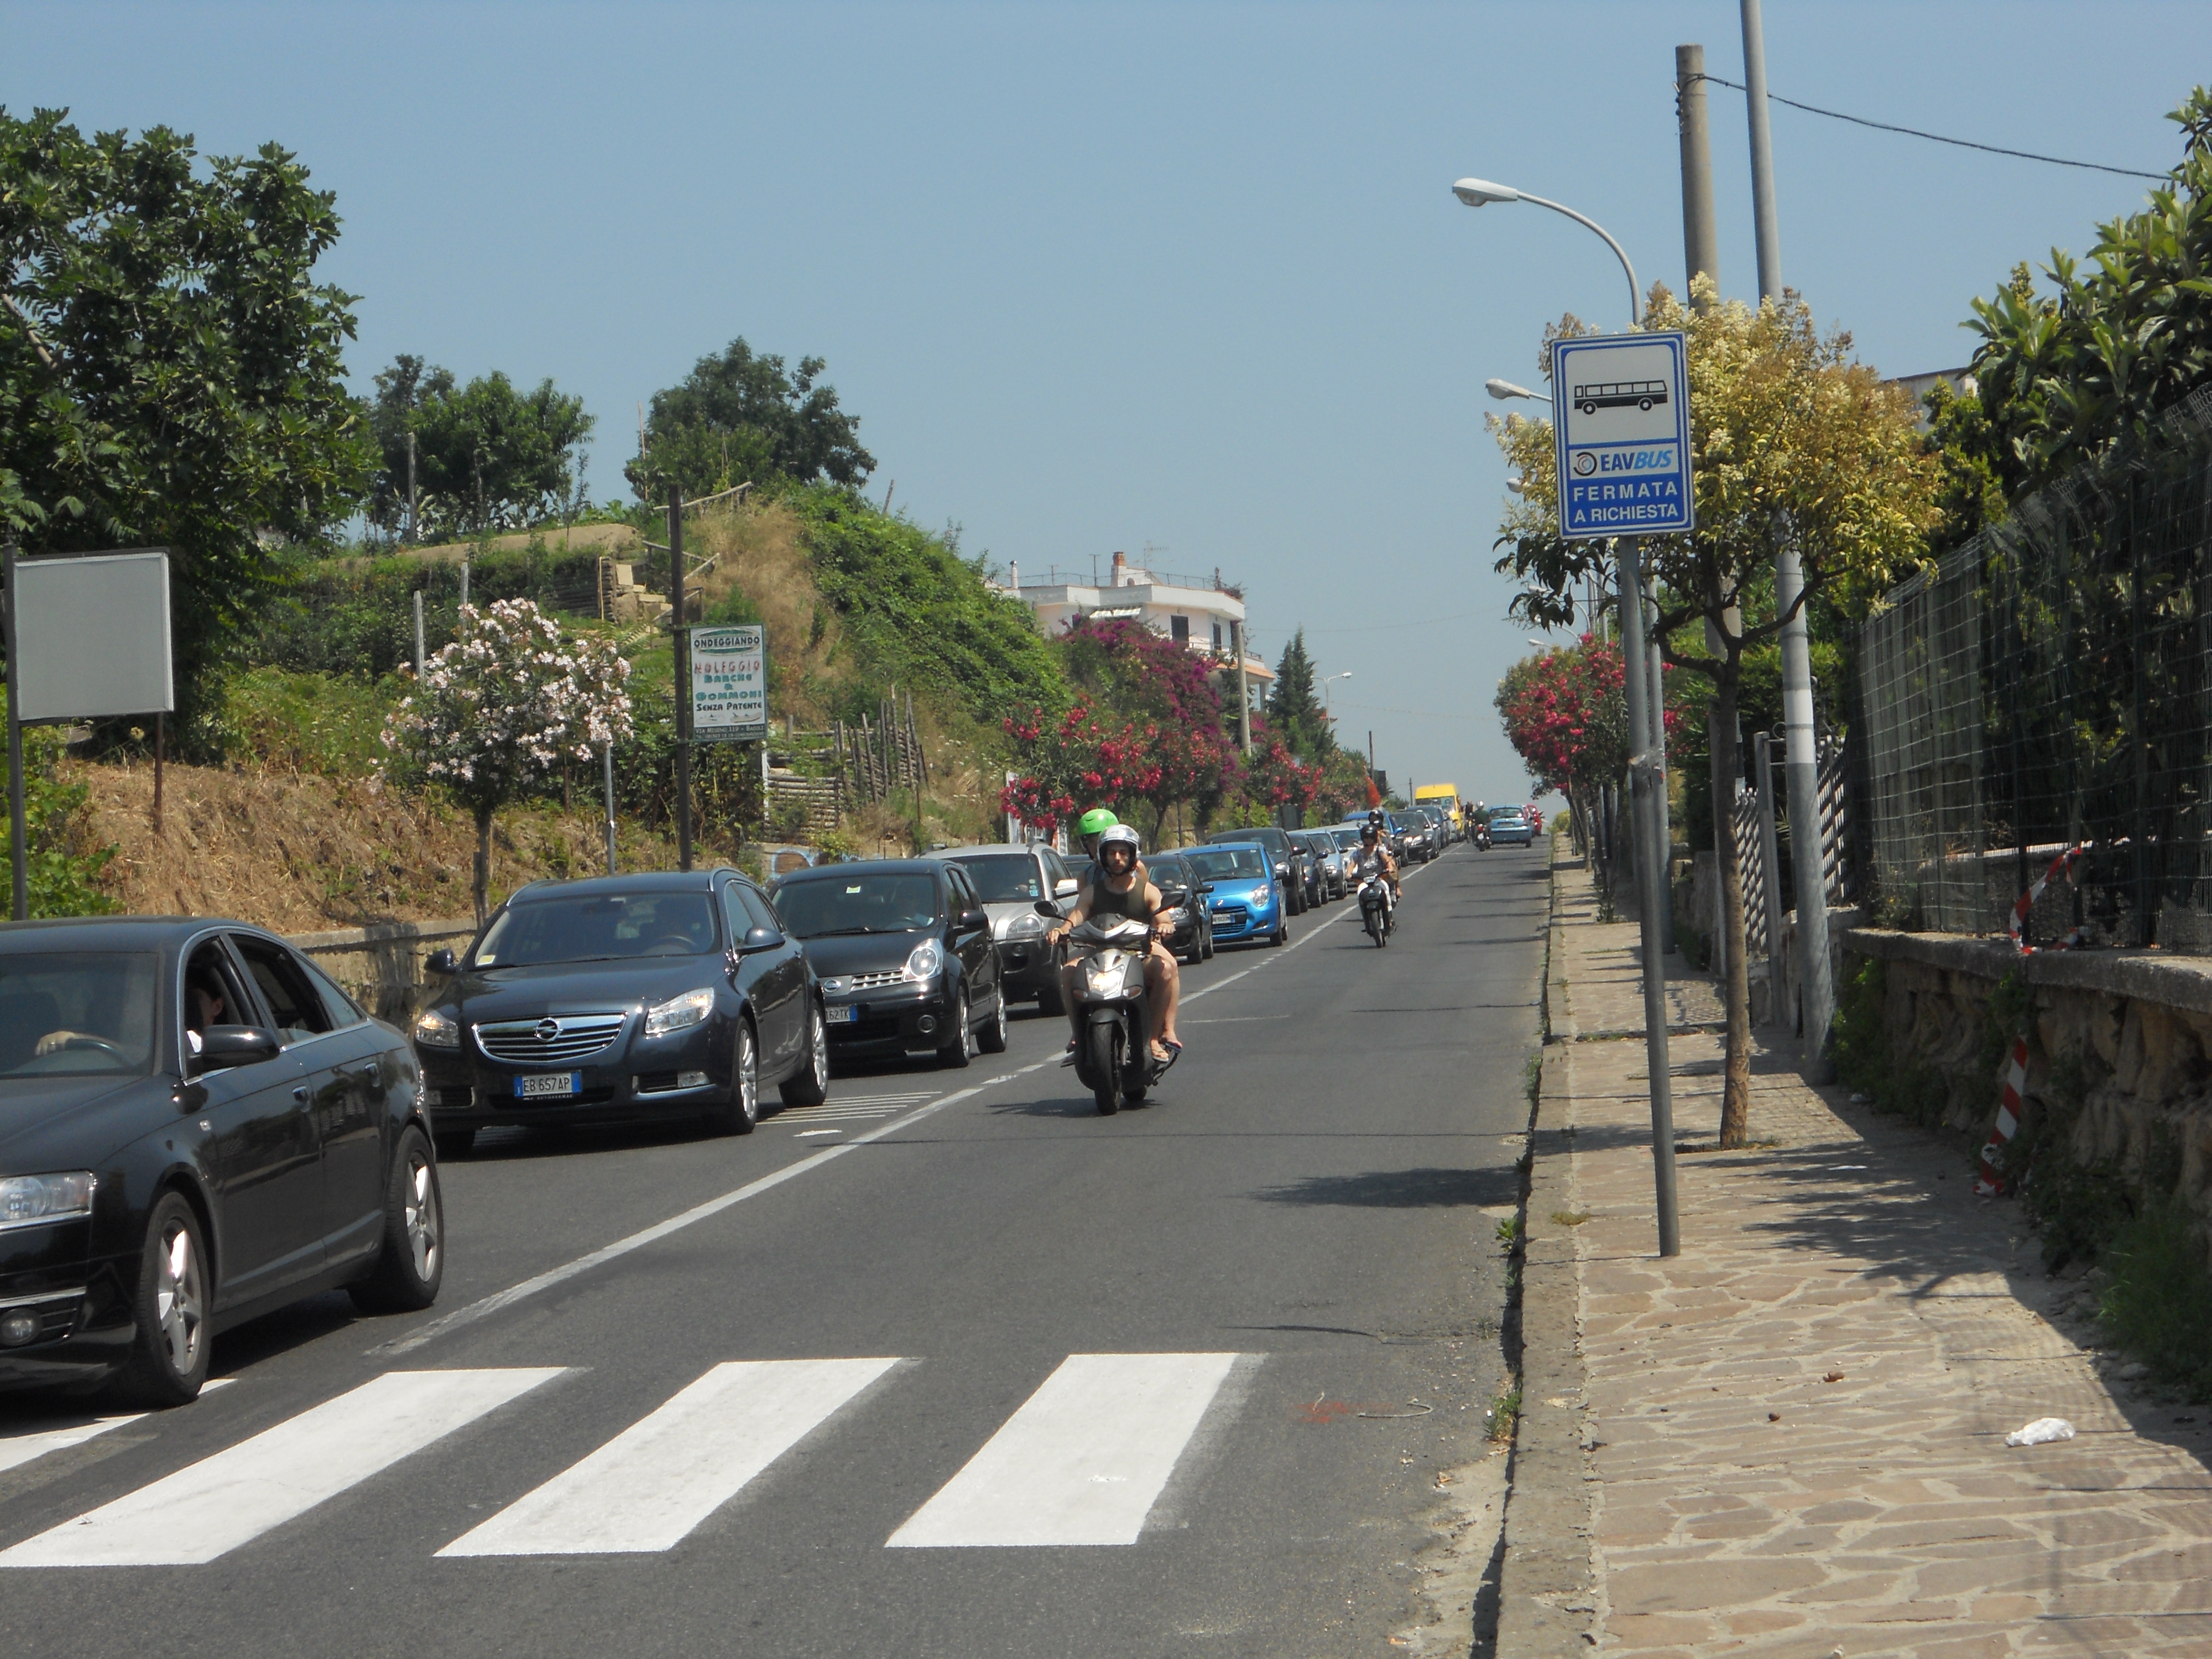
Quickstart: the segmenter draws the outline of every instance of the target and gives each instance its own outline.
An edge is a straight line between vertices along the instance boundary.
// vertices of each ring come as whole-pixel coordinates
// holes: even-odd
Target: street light
[[[1518,398],[1547,403],[1551,402],[1548,398],[1501,378],[1492,378],[1486,382],[1486,389],[1494,399],[1504,401]]]
[[[1329,686],[1336,679],[1352,678],[1353,674],[1350,670],[1340,673],[1326,677],[1322,683],[1324,696],[1325,714],[1329,714],[1330,702]]]
[[[1597,222],[1561,204],[1480,179],[1468,178],[1455,182],[1451,190],[1465,205],[1477,209],[1491,203],[1504,204],[1524,201],[1557,211],[1590,229],[1604,240],[1620,260],[1631,290],[1631,329],[1640,326],[1641,306],[1638,286],[1633,266],[1620,243]]]

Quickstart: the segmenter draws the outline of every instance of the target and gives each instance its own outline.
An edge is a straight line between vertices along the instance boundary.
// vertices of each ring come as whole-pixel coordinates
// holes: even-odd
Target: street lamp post
[[[1353,674],[1350,670],[1340,673],[1326,677],[1322,683],[1324,697],[1325,714],[1328,714],[1330,697],[1329,688],[1333,682],[1339,679],[1352,678]]]
[[[1641,307],[1640,290],[1632,264],[1620,244],[1597,222],[1563,204],[1481,179],[1468,178],[1456,181],[1451,188],[1458,199],[1469,207],[1477,208],[1491,204],[1524,201],[1559,212],[1589,228],[1606,241],[1621,262],[1631,292],[1631,329],[1640,326]]]

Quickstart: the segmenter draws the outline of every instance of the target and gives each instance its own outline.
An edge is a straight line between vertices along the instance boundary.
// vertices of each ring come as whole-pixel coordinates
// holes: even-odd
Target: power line
[[[1819,107],[1769,93],[1767,96],[1773,101],[1818,115],[1867,127],[1971,149],[2051,164],[2160,181],[2170,181],[2172,174],[2124,168],[2051,156],[1952,137]],[[1695,77],[1740,91],[1747,90],[1741,84],[1708,74]]]

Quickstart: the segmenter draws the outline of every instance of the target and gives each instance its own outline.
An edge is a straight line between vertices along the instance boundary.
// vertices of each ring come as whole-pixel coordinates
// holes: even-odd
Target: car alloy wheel
[[[749,1134],[759,1121],[759,1085],[757,1042],[750,1023],[741,1018],[738,1023],[733,1058],[731,1099],[708,1115],[711,1126],[720,1133],[729,1134]]]
[[[430,1143],[419,1127],[410,1124],[402,1132],[387,1184],[381,1250],[368,1279],[349,1288],[356,1306],[369,1313],[418,1310],[434,1304],[442,1279],[443,1255],[442,1202],[437,1170]]]
[[[981,1052],[987,1054],[999,1054],[1006,1053],[1008,1046],[1007,1017],[1002,989],[993,1015],[977,1032],[977,1044]]]
[[[959,994],[949,1041],[937,1051],[939,1066],[948,1068],[964,1068],[971,1063],[969,1053],[971,1006],[968,993],[963,987]]]
[[[189,1402],[198,1395],[208,1370],[211,1333],[208,1319],[211,1299],[204,1243],[197,1214],[183,1195],[170,1191],[154,1205],[141,1257],[133,1353],[123,1381],[123,1391],[148,1405],[167,1407]]]
[[[804,1069],[781,1085],[781,1096],[786,1104],[800,1107],[820,1105],[826,1098],[830,1069],[829,1049],[824,1015],[819,1005],[811,1006],[808,1013],[807,1056]]]

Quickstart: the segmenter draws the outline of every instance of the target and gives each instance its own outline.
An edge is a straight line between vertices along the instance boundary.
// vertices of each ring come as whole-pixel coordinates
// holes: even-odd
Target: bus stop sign
[[[1565,539],[1686,532],[1693,527],[1686,336],[1673,331],[1557,339],[1551,348],[1559,530]]]

